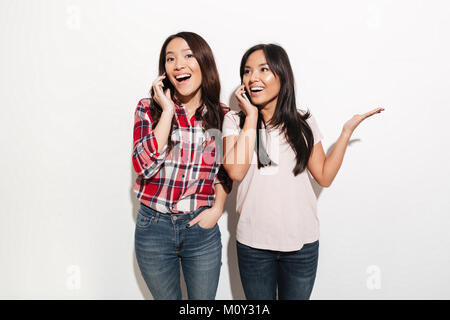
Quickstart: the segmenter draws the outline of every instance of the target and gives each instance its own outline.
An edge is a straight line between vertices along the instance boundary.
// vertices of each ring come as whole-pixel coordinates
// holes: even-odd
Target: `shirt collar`
[[[185,108],[181,102],[181,101],[175,98],[173,98],[173,102],[175,103],[176,109],[179,113],[182,109],[186,114]],[[202,116],[207,112],[207,108],[204,102],[199,108],[201,108],[201,112]]]

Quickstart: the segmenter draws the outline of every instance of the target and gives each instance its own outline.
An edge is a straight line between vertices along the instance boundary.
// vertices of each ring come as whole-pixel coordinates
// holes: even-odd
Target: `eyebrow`
[[[258,66],[258,67],[267,65],[268,67],[268,63],[263,63],[259,65]],[[251,67],[247,65],[243,68],[249,68]]]
[[[180,50],[184,52],[185,51],[193,51],[189,48],[184,49]],[[166,55],[169,54],[173,54],[175,53],[171,51],[167,51],[166,54]]]

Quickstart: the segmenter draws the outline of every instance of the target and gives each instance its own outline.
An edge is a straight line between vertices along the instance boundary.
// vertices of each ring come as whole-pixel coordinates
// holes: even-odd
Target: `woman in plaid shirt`
[[[189,32],[181,32],[167,38],[162,47],[159,62],[159,77],[152,83],[151,98],[140,100],[135,113],[134,140],[132,162],[138,176],[133,187],[141,204],[136,221],[135,240],[136,257],[143,277],[155,299],[181,299],[180,278],[180,260],[189,299],[215,299],[221,264],[221,235],[217,222],[222,214],[227,193],[231,191],[231,181],[221,166],[222,152],[220,133],[224,116],[228,109],[219,102],[220,92],[220,81],[212,52],[206,41],[197,34]]]

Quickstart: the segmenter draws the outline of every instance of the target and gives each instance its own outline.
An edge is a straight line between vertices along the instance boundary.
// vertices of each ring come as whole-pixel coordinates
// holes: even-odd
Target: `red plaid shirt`
[[[225,182],[219,180],[217,176],[221,161],[217,163],[215,156],[216,139],[221,139],[221,135],[211,137],[203,132],[202,121],[196,121],[195,114],[189,121],[184,107],[174,100],[176,108],[175,115],[176,123],[173,127],[171,138],[175,145],[169,153],[167,144],[158,154],[158,144],[153,132],[153,120],[150,113],[150,98],[144,98],[139,101],[135,113],[132,160],[134,168],[138,175],[134,187],[137,198],[144,204],[159,212],[166,213],[184,213],[191,212],[203,206],[213,206],[215,191],[213,185]],[[200,112],[208,112],[204,104]],[[224,114],[231,109],[223,106]],[[223,154],[221,149],[219,155]],[[231,180],[226,182],[231,184]]]

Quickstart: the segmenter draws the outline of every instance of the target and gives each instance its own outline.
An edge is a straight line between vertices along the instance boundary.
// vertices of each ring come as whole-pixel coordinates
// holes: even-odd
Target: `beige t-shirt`
[[[254,248],[288,252],[300,250],[304,244],[313,242],[319,239],[319,221],[317,215],[316,197],[306,171],[306,170],[294,177],[293,170],[296,163],[295,153],[279,130],[274,128],[261,131],[262,141],[273,164],[259,169],[257,167],[257,155],[254,151],[251,165],[243,180],[238,184],[237,197],[237,211],[240,215],[237,230],[237,241]],[[239,135],[240,131],[238,113],[230,110],[225,116],[223,126],[223,137],[234,135]],[[306,120],[312,130],[315,144],[321,141],[323,137],[313,116]],[[297,110],[303,114],[303,110]]]

